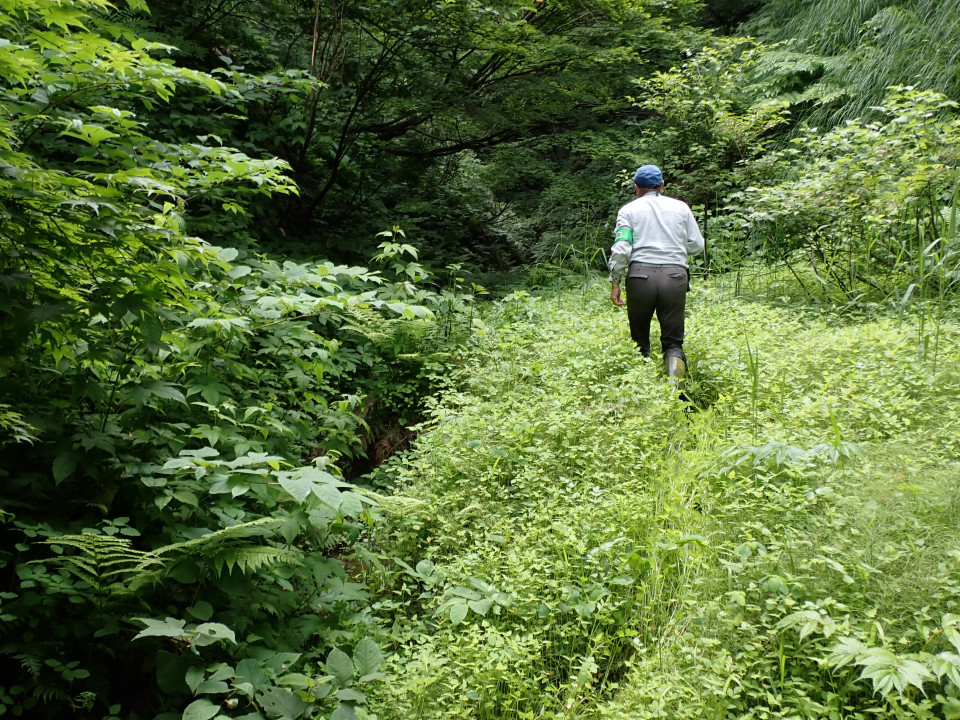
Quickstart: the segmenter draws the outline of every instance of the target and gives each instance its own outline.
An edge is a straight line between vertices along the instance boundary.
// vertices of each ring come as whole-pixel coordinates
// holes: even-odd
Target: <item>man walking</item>
[[[664,185],[661,169],[654,165],[644,165],[638,169],[634,177],[637,198],[621,208],[617,217],[615,242],[611,249],[609,264],[612,302],[618,306],[623,305],[620,283],[625,270],[627,275],[627,306],[631,335],[645,358],[650,352],[650,327],[652,316],[656,313],[661,332],[661,344],[666,374],[675,385],[686,373],[686,360],[682,347],[684,336],[685,300],[689,285],[688,255],[704,251],[704,240],[688,205],[681,201],[661,195]]]

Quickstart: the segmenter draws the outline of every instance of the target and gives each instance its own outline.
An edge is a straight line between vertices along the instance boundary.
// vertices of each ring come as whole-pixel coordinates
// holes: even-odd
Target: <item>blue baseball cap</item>
[[[660,168],[654,165],[644,165],[637,170],[634,177],[634,181],[637,186],[641,188],[648,188],[657,187],[663,183],[663,178]]]

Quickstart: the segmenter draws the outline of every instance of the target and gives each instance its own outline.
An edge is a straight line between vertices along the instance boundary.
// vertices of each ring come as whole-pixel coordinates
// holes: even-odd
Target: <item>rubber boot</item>
[[[664,369],[669,383],[675,387],[679,387],[686,375],[686,366],[685,357],[681,354],[674,354],[672,353],[664,357]]]

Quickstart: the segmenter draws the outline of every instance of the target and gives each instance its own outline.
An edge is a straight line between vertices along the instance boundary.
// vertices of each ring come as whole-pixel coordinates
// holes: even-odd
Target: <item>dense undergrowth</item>
[[[803,124],[819,106],[827,118],[846,95],[831,87],[824,58],[743,38],[712,38],[686,24],[696,4],[619,2],[371,3],[191,3],[133,0],[0,1],[0,538],[0,713],[26,717],[250,718],[661,716],[960,717],[960,638],[957,627],[957,325],[951,314],[960,277],[957,102],[931,88],[889,87],[856,120],[822,131]],[[670,190],[695,205],[711,249],[702,266],[726,274],[691,297],[689,408],[662,383],[656,366],[639,362],[596,277],[609,237],[602,224],[631,191],[623,166],[663,164]],[[538,263],[520,289],[477,313],[463,270],[522,260]],[[298,262],[257,252],[257,240],[310,258],[323,246],[337,256]],[[362,481],[357,479],[419,432],[418,445]],[[927,36],[915,32],[898,49],[908,56]]]
[[[152,57],[170,49],[144,41],[113,21],[107,2],[72,3],[23,2],[0,8],[0,106],[0,515],[0,713],[26,717],[210,718],[219,713],[274,718],[350,714],[381,663],[364,590],[347,569],[363,549],[359,538],[377,523],[377,501],[348,482],[370,426],[386,417],[414,412],[437,375],[439,348],[455,334],[453,315],[467,300],[456,285],[423,287],[427,275],[400,231],[382,233],[370,268],[326,262],[295,263],[200,240],[185,207],[212,204],[226,239],[234,239],[224,215],[245,217],[250,198],[298,192],[282,160],[249,156],[209,136],[165,140],[142,116],[182,92],[242,100],[244,79],[235,74],[228,82]]]
[[[624,315],[610,307],[602,287],[586,284],[538,299],[517,291],[477,325],[466,370],[434,409],[432,422],[410,453],[379,470],[377,480],[423,502],[397,515],[381,546],[404,559],[386,563],[376,606],[392,648],[371,709],[380,717],[697,717],[957,717],[960,688],[958,478],[957,408],[960,403],[956,322],[942,321],[935,340],[930,323],[876,304],[853,316],[795,301],[787,283],[763,281],[763,297],[739,295],[731,277],[722,284],[702,284],[692,293],[687,347],[694,375],[688,390],[700,409],[688,412],[661,378],[656,364],[642,363],[630,346]]]
[[[105,316],[90,317],[77,302],[24,336],[16,353],[4,361],[0,404],[2,507],[0,652],[5,668],[0,710],[19,716],[58,717],[70,711],[91,717],[212,717],[220,711],[277,718],[336,713],[363,699],[362,686],[377,679],[380,651],[371,636],[367,591],[348,570],[364,552],[360,537],[378,524],[378,499],[360,491],[344,477],[359,456],[373,417],[416,412],[416,400],[430,388],[439,361],[431,354],[454,329],[443,321],[456,294],[419,290],[411,283],[424,275],[403,244],[384,242],[375,264],[385,263],[382,273],[358,267],[280,263],[184,240],[178,265],[140,251],[141,268],[154,264],[168,288],[151,287],[148,301],[114,303]],[[78,270],[76,282],[62,291],[79,293],[95,279]],[[53,290],[38,283],[36,293]]]

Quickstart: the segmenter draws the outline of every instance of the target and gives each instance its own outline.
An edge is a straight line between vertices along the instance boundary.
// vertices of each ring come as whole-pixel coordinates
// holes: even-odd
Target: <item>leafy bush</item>
[[[734,39],[717,39],[696,53],[688,52],[690,59],[666,72],[658,72],[634,81],[638,91],[637,105],[652,116],[640,125],[652,132],[640,142],[641,153],[634,156],[638,164],[651,158],[662,165],[668,185],[692,205],[702,205],[715,212],[723,198],[739,185],[736,169],[738,165],[759,155],[772,143],[772,131],[787,123],[790,102],[780,96],[757,69],[771,49],[751,39]]]
[[[372,369],[406,352],[415,367],[422,337],[461,325],[444,296],[417,287],[425,272],[402,256],[412,249],[385,241],[379,259],[389,264],[385,274],[326,262],[281,262],[216,246],[186,234],[185,207],[206,200],[237,209],[251,196],[297,192],[281,160],[258,160],[208,139],[173,144],[153,137],[134,111],[170,101],[182,85],[212,93],[233,93],[221,80],[149,56],[163,47],[137,39],[108,18],[104,1],[20,4],[0,21],[11,42],[0,46],[3,74],[0,122],[2,232],[0,236],[0,339],[0,425],[2,512],[0,651],[6,662],[0,712],[54,718],[73,710],[90,717],[303,717],[315,713],[353,716],[369,684],[379,681],[380,654],[359,567],[374,561],[361,542],[378,522],[377,501],[344,480],[343,467],[362,452],[364,381]],[[398,319],[415,327],[386,353],[379,350],[374,335]],[[430,307],[449,314],[440,327]]]
[[[956,150],[960,123],[955,117],[956,103],[939,94],[908,88],[893,89],[878,109],[886,122],[852,121],[824,133],[810,128],[794,139],[790,148],[775,152],[752,163],[748,170],[757,185],[739,195],[741,219],[772,257],[792,265],[806,265],[813,287],[831,286],[852,298],[862,288],[888,292],[911,282],[920,284],[922,290],[957,284],[956,216],[958,183]],[[789,179],[776,179],[787,172]]]

